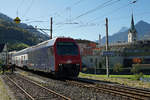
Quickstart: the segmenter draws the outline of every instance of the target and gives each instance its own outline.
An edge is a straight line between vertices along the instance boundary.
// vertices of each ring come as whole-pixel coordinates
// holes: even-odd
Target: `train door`
[[[21,56],[21,67],[23,67],[23,56]]]
[[[54,71],[54,66],[55,68],[54,64],[55,66],[54,54],[54,50],[53,46],[52,46],[48,48],[48,66],[49,66],[51,71]]]

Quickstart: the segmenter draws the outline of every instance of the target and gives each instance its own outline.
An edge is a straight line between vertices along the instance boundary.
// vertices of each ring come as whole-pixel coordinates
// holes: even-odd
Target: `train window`
[[[57,42],[56,47],[56,51],[58,55],[78,55],[79,54],[77,45],[73,42]]]
[[[97,58],[95,58],[95,62],[97,65]]]

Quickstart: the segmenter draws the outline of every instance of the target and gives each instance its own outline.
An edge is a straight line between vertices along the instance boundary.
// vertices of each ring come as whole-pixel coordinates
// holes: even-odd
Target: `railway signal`
[[[18,24],[21,22],[20,18],[18,17],[17,16],[14,20],[15,23]]]

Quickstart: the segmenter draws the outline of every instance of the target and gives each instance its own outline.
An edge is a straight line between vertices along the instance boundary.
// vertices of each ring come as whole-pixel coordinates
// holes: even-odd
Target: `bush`
[[[139,66],[141,65],[138,64],[134,64],[131,69],[131,71],[134,75],[135,74],[139,73],[140,69],[139,71]]]
[[[135,74],[135,80],[140,80],[140,77],[141,79],[144,75],[141,71],[139,74]]]
[[[115,64],[113,68],[113,72],[118,72],[116,73],[123,71],[123,65],[119,63],[118,63],[116,64]]]
[[[2,69],[2,64],[3,64],[1,60],[0,61],[0,72]]]
[[[81,71],[86,72],[87,70],[87,68],[85,67],[81,69],[83,70]]]

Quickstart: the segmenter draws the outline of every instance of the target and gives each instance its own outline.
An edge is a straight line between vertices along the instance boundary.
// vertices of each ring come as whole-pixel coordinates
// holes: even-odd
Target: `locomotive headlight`
[[[62,66],[62,64],[59,64],[59,66]]]

